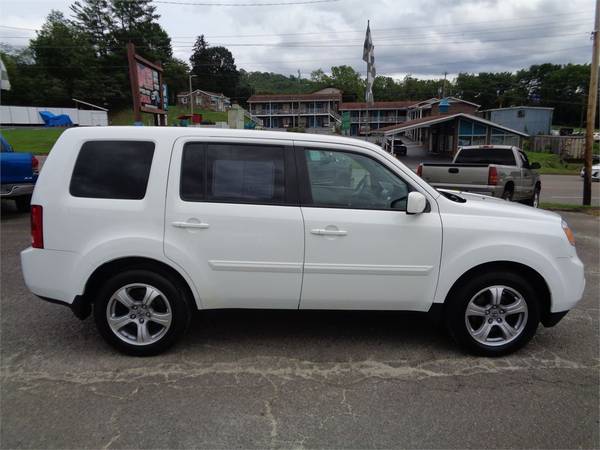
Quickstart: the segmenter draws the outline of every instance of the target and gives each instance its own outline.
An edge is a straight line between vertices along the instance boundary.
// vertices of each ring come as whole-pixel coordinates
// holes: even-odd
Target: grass
[[[575,212],[581,212],[596,216],[600,216],[600,207],[594,206],[587,206],[574,204],[556,203],[548,203],[542,202],[540,204],[540,208],[544,209],[560,211]]]
[[[31,152],[37,154],[45,154],[49,152],[55,142],[66,128],[4,128],[0,131],[4,137],[12,146],[15,151],[20,152]]]
[[[131,109],[127,109],[109,114],[109,125],[133,125],[134,121],[133,111]],[[176,116],[185,115],[189,115],[189,107],[176,105],[177,106],[169,106],[168,115],[168,125],[179,125],[179,121]],[[199,110],[194,107],[194,113],[202,114],[204,120],[208,120],[214,122],[227,122],[227,112],[218,112],[207,110]],[[142,114],[142,122],[146,125],[153,125],[153,118],[151,114]]]
[[[527,151],[526,153],[530,163],[536,162],[540,164],[541,168],[537,170],[541,174],[578,175],[582,165],[581,163],[563,163],[560,159],[558,155],[552,153],[536,152]]]
[[[22,128],[3,128],[0,131],[5,138],[17,152],[31,152],[37,154],[47,154],[51,149],[55,142],[66,128],[26,127]],[[109,114],[109,125],[133,125],[133,113],[130,109]],[[189,108],[185,108],[178,106],[171,106],[169,109],[168,120],[168,125],[179,125],[178,115],[189,114]],[[195,110],[195,113],[201,113],[204,120],[209,120],[214,122],[227,121],[227,113],[204,110]],[[144,125],[153,125],[153,119],[150,114],[142,114]]]

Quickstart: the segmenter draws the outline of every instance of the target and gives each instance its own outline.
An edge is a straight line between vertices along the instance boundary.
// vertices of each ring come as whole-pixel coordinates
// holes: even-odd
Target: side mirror
[[[532,169],[540,169],[541,167],[540,163],[536,162],[534,162],[530,164],[529,168]]]
[[[427,206],[427,200],[425,196],[419,192],[413,191],[408,194],[406,210],[407,214],[420,214],[424,212]]]

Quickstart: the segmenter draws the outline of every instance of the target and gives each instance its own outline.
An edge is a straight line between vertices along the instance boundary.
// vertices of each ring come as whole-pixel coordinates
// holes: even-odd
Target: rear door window
[[[142,141],[118,141],[88,141],[83,144],[78,155],[70,182],[70,195],[77,197],[139,200],[145,197],[155,146],[154,142]]]
[[[281,204],[286,203],[286,177],[285,150],[283,146],[235,144],[187,143],[183,151],[180,190],[180,197],[186,201],[206,201],[238,203]]]

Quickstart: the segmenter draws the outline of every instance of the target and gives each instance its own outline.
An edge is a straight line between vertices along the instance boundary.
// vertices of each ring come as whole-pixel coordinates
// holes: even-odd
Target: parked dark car
[[[407,154],[407,146],[405,145],[400,141],[395,141],[394,144],[392,153],[396,155],[397,156],[406,156]]]

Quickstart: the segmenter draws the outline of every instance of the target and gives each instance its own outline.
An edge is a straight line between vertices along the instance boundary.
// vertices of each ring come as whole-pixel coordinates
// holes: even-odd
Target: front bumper
[[[574,256],[557,258],[557,262],[558,274],[561,279],[562,289],[562,295],[555,295],[552,299],[552,303],[551,312],[554,313],[567,311],[575,307],[577,304],[582,299],[586,284],[584,273],[584,266],[578,256]]]

